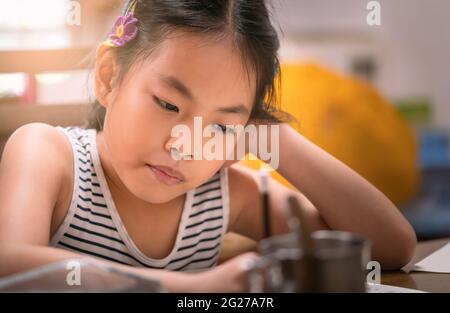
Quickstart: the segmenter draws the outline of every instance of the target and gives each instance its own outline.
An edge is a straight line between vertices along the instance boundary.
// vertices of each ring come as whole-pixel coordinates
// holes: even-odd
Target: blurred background
[[[450,0],[383,0],[377,1],[355,0],[267,0],[271,9],[273,22],[280,34],[282,71],[281,106],[300,120],[294,127],[308,138],[353,168],[379,188],[398,206],[413,225],[420,239],[450,236],[450,150],[449,146],[450,126],[450,40],[449,32]],[[0,154],[7,139],[15,129],[26,123],[39,121],[55,125],[83,125],[93,99],[91,85],[92,54],[97,44],[105,38],[122,4],[122,0],[0,0]],[[258,166],[258,162],[245,161],[248,166]]]

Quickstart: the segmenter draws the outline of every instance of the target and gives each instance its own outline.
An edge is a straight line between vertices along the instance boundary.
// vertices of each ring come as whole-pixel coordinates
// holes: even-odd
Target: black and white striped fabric
[[[79,253],[134,266],[181,271],[196,271],[212,267],[217,263],[223,237],[227,229],[229,212],[228,173],[227,169],[222,169],[204,184],[188,192],[186,198],[175,244],[169,255],[162,259],[156,259],[150,258],[143,254],[132,241],[123,224],[115,206],[102,169],[96,146],[96,130],[73,127],[62,128],[58,126],[67,136],[71,142],[74,155],[74,166],[75,170],[73,194],[69,210],[62,223],[52,238],[50,244],[55,247],[71,250]]]

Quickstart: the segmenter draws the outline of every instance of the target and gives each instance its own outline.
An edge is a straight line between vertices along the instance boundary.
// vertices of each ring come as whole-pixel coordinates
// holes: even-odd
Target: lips
[[[183,181],[185,178],[182,173],[179,172],[169,167],[157,165],[146,164],[147,166],[155,176],[157,179],[166,184],[170,185],[178,183]]]

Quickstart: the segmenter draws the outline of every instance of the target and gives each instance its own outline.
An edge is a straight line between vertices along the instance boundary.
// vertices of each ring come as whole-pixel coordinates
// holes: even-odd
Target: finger
[[[239,265],[240,269],[246,272],[249,271],[254,268],[255,263],[259,258],[259,254],[258,254],[255,252],[247,252],[239,256]]]

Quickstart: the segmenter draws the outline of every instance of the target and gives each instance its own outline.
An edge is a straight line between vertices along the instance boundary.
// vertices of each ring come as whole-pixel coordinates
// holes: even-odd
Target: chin
[[[162,188],[158,186],[147,185],[143,189],[141,185],[137,191],[138,192],[132,192],[135,196],[148,203],[161,204],[169,202],[180,196],[184,192],[178,192],[172,189],[168,188]]]
[[[176,197],[173,196],[173,194],[169,195],[158,195],[155,194],[150,196],[148,194],[145,199],[142,199],[145,201],[149,203],[156,204],[162,204],[167,203],[175,199]]]

